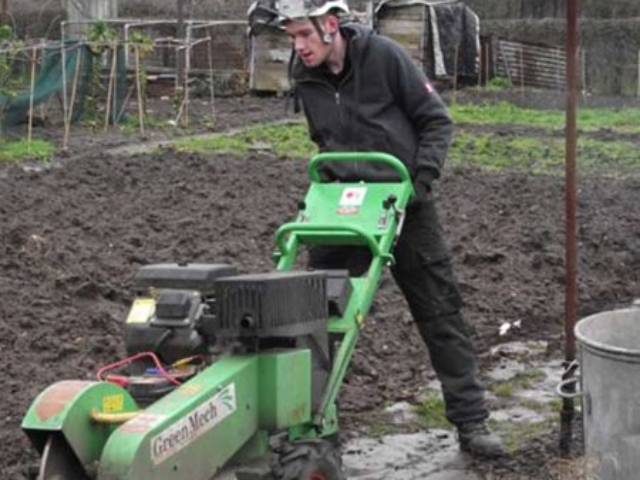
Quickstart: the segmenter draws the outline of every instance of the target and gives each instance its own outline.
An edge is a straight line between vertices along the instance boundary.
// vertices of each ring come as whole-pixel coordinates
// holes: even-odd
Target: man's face
[[[309,19],[301,19],[297,20],[291,20],[286,23],[286,31],[290,38],[297,53],[307,67],[316,67],[325,62],[331,51],[331,45],[324,43],[313,22]],[[328,26],[325,18],[319,18],[318,21],[321,29],[328,31]]]

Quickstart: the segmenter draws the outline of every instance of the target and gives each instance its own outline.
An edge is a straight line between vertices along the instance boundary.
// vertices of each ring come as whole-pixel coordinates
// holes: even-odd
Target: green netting
[[[33,106],[37,105],[47,100],[63,88],[63,75],[62,54],[60,45],[52,44],[45,49],[40,67],[34,83],[33,96]],[[2,126],[7,127],[24,122],[27,118],[31,103],[31,91],[27,90],[10,97],[6,95],[0,94],[0,110],[2,114]],[[64,69],[68,79],[74,78],[76,64],[79,60],[83,49],[77,44],[65,52],[66,59]]]
[[[99,61],[85,44],[75,42],[65,42],[64,64],[60,43],[53,43],[45,48],[42,60],[35,79],[33,93],[33,105],[36,106],[48,100],[58,93],[62,94],[66,76],[67,94],[67,101],[71,99],[72,86],[75,82],[75,100],[70,117],[72,121],[77,121],[83,113],[85,103],[89,92],[94,61]],[[14,96],[9,97],[0,93],[0,126],[3,130],[8,127],[27,121],[31,102],[31,93],[28,87],[21,92]],[[117,52],[116,69],[116,75],[110,120],[114,122],[122,121],[124,117],[124,105],[127,86],[125,58],[126,53],[124,48],[119,47]]]

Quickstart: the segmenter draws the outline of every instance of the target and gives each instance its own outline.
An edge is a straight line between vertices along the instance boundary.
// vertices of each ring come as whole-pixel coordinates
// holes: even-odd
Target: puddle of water
[[[366,438],[354,439],[347,444],[343,454],[343,463],[348,479],[353,480],[445,480],[449,478],[459,480],[479,480],[478,476],[470,472],[466,472],[468,457],[460,452],[458,444],[452,431],[442,430],[435,430],[423,433],[390,435],[376,439]]]
[[[460,451],[453,432],[445,430],[433,430],[424,433],[388,435],[378,439],[368,438],[357,438],[350,441],[344,446],[342,459],[347,480],[482,480],[476,473],[466,471],[469,457]],[[236,476],[232,467],[219,473],[213,480],[236,480]]]

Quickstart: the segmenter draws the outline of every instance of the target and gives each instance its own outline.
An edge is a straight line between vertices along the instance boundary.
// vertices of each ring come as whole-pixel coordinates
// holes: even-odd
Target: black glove
[[[415,194],[413,201],[423,201],[428,199],[431,193],[433,181],[437,178],[437,174],[434,170],[430,169],[422,169],[418,171],[413,183]]]

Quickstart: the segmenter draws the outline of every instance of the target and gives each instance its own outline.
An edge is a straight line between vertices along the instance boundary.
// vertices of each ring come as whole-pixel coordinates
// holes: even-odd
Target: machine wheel
[[[275,479],[280,480],[346,480],[342,467],[339,449],[334,443],[323,440],[306,440],[287,444],[276,453],[274,464],[272,468]]]
[[[47,437],[41,460],[39,472],[37,480],[88,480],[84,470],[71,449],[62,435],[58,434],[52,434]]]

